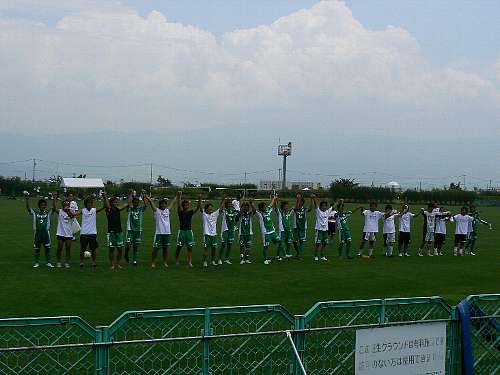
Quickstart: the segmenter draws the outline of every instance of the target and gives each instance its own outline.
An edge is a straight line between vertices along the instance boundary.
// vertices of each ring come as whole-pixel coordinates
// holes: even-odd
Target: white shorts
[[[428,232],[430,231],[426,232],[425,238],[425,242],[433,242],[434,240],[435,233],[433,232]]]
[[[395,233],[384,233],[384,239],[386,244],[390,243],[394,243],[396,242],[396,238]]]
[[[363,239],[366,241],[375,241],[376,239],[376,233],[374,232],[364,232],[363,235]]]

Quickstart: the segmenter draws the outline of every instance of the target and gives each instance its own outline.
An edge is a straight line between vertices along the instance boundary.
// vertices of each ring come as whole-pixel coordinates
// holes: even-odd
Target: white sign
[[[63,178],[62,185],[63,186],[69,188],[103,188],[104,184],[101,178]]]
[[[356,330],[356,336],[355,375],[445,375],[446,345],[446,322],[436,322],[377,328]]]

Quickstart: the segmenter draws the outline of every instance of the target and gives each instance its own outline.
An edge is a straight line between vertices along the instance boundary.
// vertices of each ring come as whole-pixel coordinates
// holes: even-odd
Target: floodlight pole
[[[282,179],[282,190],[285,190],[286,188],[286,166],[287,156],[285,153],[283,156]]]

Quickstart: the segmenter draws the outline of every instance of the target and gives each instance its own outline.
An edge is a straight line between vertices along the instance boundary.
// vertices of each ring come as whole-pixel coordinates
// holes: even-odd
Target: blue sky
[[[374,171],[378,173],[378,184],[397,179],[409,187],[424,179],[426,185],[444,185],[464,173],[482,187],[491,180],[500,186],[498,170],[500,130],[500,29],[498,1],[368,1],[252,0],[169,1],[149,0],[100,1],[92,0],[0,1],[0,61],[2,65],[0,97],[0,131],[4,153],[1,160],[23,160],[32,157],[71,164],[126,164],[130,161],[152,162],[155,158],[186,172],[164,169],[175,180],[211,179],[223,182],[245,170],[278,170],[280,163],[274,149],[279,138],[295,141],[297,150],[289,165],[294,179],[317,179],[326,184],[334,175],[349,175],[370,183]],[[121,177],[143,179],[148,175],[143,171],[102,169],[91,172],[117,179]],[[100,152],[88,153],[78,147],[78,141],[99,138]],[[24,167],[0,164],[0,174],[22,174]],[[152,151],[148,146],[150,136],[163,140]],[[265,172],[252,178],[273,178],[276,172]],[[54,173],[54,166],[44,166],[45,174]],[[222,138],[225,147],[210,147]],[[200,176],[191,171],[201,169],[210,173]],[[71,174],[76,169],[69,166],[61,172]]]

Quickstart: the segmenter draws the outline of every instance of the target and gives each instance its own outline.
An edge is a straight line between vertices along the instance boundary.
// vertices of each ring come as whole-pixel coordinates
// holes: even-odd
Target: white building
[[[402,190],[400,185],[399,183],[395,181],[391,181],[385,185],[385,187],[390,189],[394,191],[400,191]]]
[[[296,190],[305,190],[303,189],[311,190],[315,190],[321,188],[321,184],[316,182],[306,181],[287,181],[286,184],[287,189]],[[280,190],[283,182],[276,180],[264,180],[259,182],[259,190]]]

